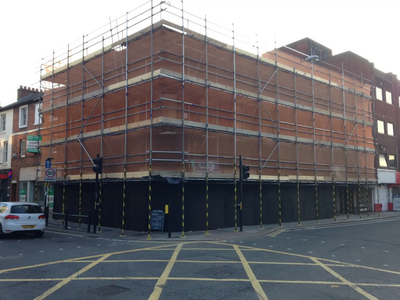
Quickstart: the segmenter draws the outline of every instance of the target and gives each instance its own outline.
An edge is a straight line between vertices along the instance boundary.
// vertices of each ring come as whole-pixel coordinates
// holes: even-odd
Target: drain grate
[[[109,286],[105,286],[87,291],[89,293],[99,296],[107,297],[119,294],[128,290],[130,289],[114,285],[107,285]]]

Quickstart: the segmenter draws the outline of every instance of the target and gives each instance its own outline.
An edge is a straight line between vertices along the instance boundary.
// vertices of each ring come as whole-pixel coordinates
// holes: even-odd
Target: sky
[[[400,40],[397,36],[400,2],[393,0],[337,0],[333,1],[305,0],[183,0],[184,10],[201,17],[207,16],[207,20],[227,28],[232,28],[232,23],[237,34],[245,35],[259,42],[261,49],[270,50],[285,45],[303,38],[308,37],[332,49],[333,55],[346,51],[352,51],[374,63],[375,67],[385,72],[391,72],[400,76],[400,60],[397,55]],[[107,1],[101,0],[71,0],[63,2],[51,0],[23,0],[19,1],[7,1],[7,4],[3,4],[0,19],[1,40],[0,45],[0,105],[4,106],[16,101],[17,91],[20,85],[30,87],[39,87],[39,67],[43,57],[49,57],[53,51],[64,48],[69,44],[79,40],[85,35],[126,14],[147,1],[143,0],[124,1],[120,0]],[[168,0],[173,5],[181,7],[181,0]],[[160,1],[154,0],[154,4]]]

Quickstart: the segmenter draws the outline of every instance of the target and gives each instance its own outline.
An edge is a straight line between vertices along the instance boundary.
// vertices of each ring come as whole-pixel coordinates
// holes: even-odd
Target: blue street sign
[[[50,159],[46,159],[45,164],[45,168],[51,168],[51,160]]]

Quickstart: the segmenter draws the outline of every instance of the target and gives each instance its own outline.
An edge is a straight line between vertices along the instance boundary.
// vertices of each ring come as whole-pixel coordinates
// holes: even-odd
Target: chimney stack
[[[18,90],[17,91],[17,101],[29,95],[36,94],[40,92],[38,89],[28,87],[24,86],[20,86]]]

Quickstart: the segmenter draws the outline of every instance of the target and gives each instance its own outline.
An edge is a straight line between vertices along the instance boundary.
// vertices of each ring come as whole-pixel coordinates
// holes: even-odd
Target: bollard
[[[65,214],[65,229],[68,229],[68,209],[66,209]]]

